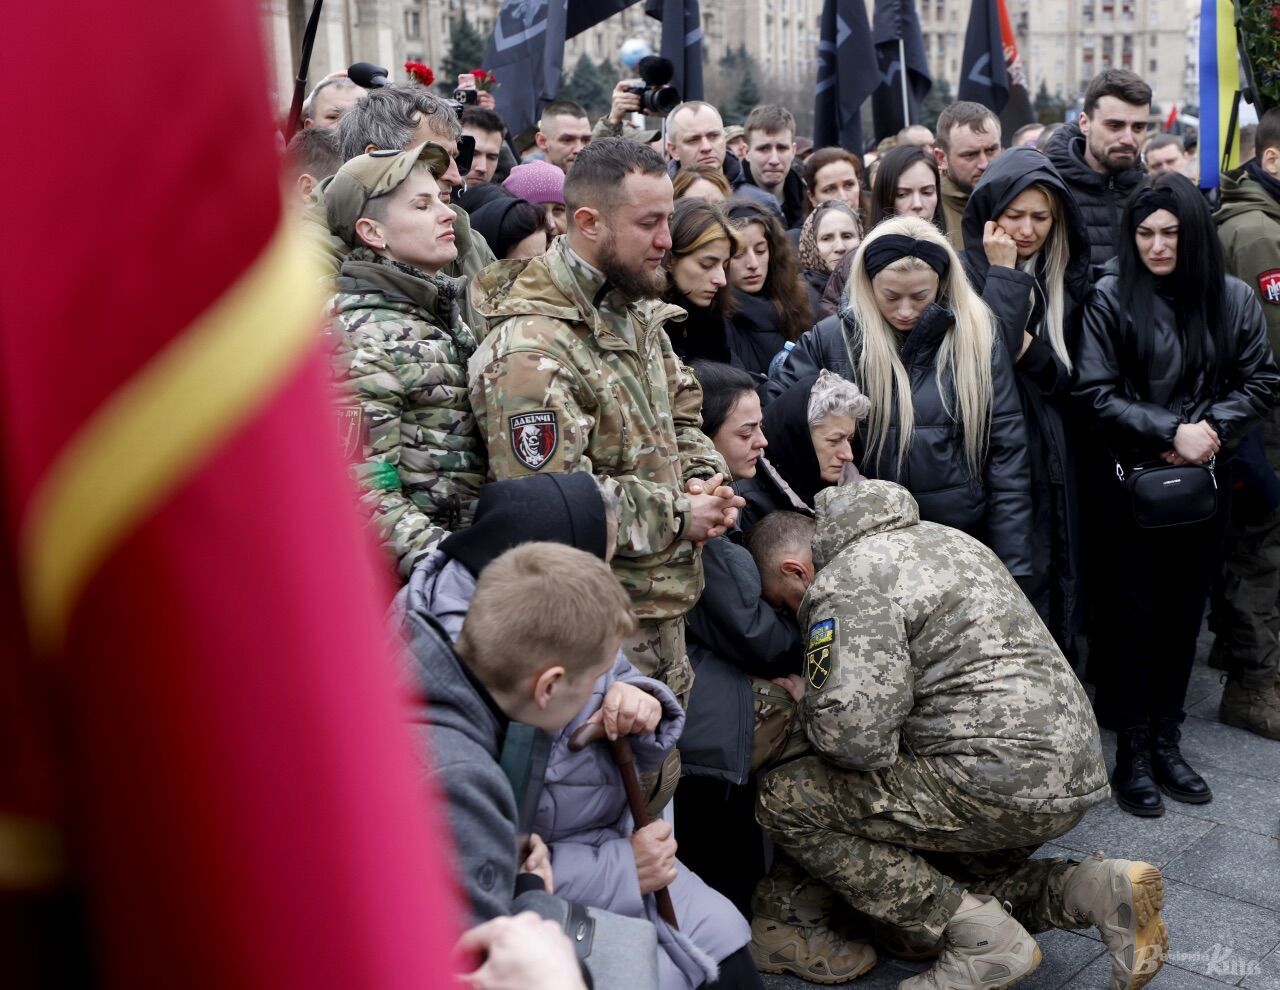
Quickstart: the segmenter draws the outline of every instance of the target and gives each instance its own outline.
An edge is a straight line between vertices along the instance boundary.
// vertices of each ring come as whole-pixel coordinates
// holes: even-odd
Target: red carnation
[[[427,87],[432,86],[436,78],[433,69],[422,62],[408,61],[403,64],[405,70],[411,80]]]
[[[470,70],[475,79],[476,88],[481,91],[491,91],[499,85],[493,73],[480,68]]]
[[[1272,6],[1270,13],[1270,21],[1272,29],[1280,33],[1280,4]]]

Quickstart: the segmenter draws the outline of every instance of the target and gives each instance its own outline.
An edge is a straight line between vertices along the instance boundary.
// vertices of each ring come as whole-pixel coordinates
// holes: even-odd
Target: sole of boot
[[[1243,718],[1236,718],[1225,715],[1220,709],[1218,717],[1221,724],[1239,728],[1264,738],[1280,741],[1280,732],[1267,731]]]
[[[783,964],[763,962],[753,959],[758,971],[764,973],[772,975],[792,975],[808,982],[831,986],[852,982],[868,972],[875,966],[877,959],[873,956],[869,962],[851,974],[838,976],[834,975],[821,976],[805,970],[800,967]]]
[[[1161,969],[1168,950],[1167,932],[1160,914],[1164,904],[1164,890],[1163,877],[1157,868],[1147,863],[1136,862],[1129,868],[1128,877],[1132,890],[1133,908],[1137,922],[1132,970],[1128,982],[1123,985],[1122,990],[1141,990]]]
[[[1131,804],[1119,796],[1119,794],[1113,791],[1113,795],[1117,804],[1121,809],[1134,816],[1151,818],[1164,816],[1165,812],[1163,804],[1153,808]]]
[[[1176,790],[1164,784],[1160,784],[1159,787],[1162,793],[1171,798],[1182,803],[1191,804],[1205,804],[1212,801],[1213,796],[1211,790],[1201,794],[1193,794]]]

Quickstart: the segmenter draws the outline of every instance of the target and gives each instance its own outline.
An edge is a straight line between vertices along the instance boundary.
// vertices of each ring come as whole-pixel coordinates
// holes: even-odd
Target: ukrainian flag
[[[1238,125],[1231,142],[1230,154],[1224,163],[1223,154],[1228,138],[1227,131],[1236,94],[1240,88],[1239,77],[1239,60],[1234,23],[1235,8],[1232,0],[1201,0],[1199,67],[1200,99],[1200,125],[1199,142],[1200,164],[1200,186],[1207,189],[1219,187],[1220,171],[1239,166]]]

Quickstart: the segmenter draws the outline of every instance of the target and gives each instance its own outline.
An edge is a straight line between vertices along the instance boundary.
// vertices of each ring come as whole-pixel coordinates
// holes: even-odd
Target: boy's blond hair
[[[599,667],[636,627],[628,596],[602,559],[560,543],[530,542],[507,551],[483,569],[456,647],[459,654],[487,689],[503,691],[517,690],[524,680],[553,664],[563,665],[571,678]]]

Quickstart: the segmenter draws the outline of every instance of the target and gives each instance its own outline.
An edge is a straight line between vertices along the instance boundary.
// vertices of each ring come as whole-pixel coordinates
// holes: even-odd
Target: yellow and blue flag
[[[1229,136],[1233,105],[1240,87],[1239,57],[1234,24],[1234,5],[1232,0],[1201,0],[1199,67],[1200,99],[1200,125],[1199,142],[1200,164],[1200,186],[1207,189],[1219,187],[1220,172],[1239,166],[1238,128]],[[1230,144],[1229,154],[1223,157],[1229,138]]]

